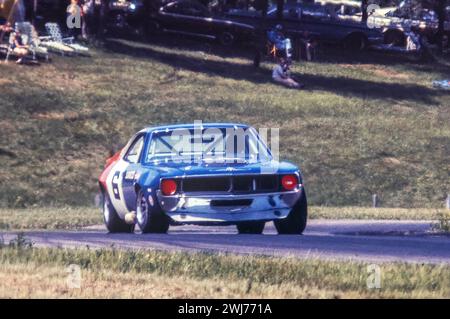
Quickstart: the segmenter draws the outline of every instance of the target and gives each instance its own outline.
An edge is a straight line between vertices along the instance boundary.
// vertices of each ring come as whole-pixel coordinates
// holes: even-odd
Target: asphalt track
[[[368,262],[387,262],[392,261],[422,263],[450,263],[450,236],[432,232],[429,221],[323,220],[310,220],[307,228],[302,236],[284,235],[277,235],[273,225],[268,223],[263,235],[238,235],[234,226],[219,227],[205,226],[177,226],[171,227],[168,234],[108,234],[104,227],[100,225],[86,228],[78,231],[25,231],[27,238],[31,239],[37,247],[75,247],[106,248],[112,247],[127,249],[152,249],[174,251],[201,251],[258,255],[285,256],[339,260],[354,260]],[[16,236],[16,232],[3,232],[1,235],[6,243]]]

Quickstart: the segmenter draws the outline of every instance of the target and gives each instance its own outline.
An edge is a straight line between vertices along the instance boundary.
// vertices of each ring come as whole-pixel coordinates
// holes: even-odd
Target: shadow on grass
[[[371,64],[385,66],[397,66],[401,65],[412,71],[427,73],[432,72],[437,73],[444,78],[448,78],[450,71],[450,65],[446,63],[427,61],[429,62],[421,61],[409,54],[392,51],[393,52],[385,51],[379,51],[373,50],[357,52],[350,52],[341,48],[332,46],[324,46],[322,50],[326,50],[326,54],[321,54],[319,63],[355,64]]]
[[[255,68],[250,60],[245,64],[239,64],[227,61],[222,61],[206,60],[200,57],[187,56],[180,53],[164,52],[155,50],[145,44],[134,43],[132,44],[127,42],[114,40],[108,40],[105,44],[106,49],[113,52],[128,55],[139,58],[155,60],[173,67],[199,73],[205,73],[214,76],[219,76],[236,80],[245,80],[258,84],[271,83],[271,75],[269,70],[262,68]],[[298,77],[307,85],[307,90],[318,90],[331,92],[342,95],[376,99],[389,99],[419,101],[431,105],[436,105],[440,103],[435,100],[436,97],[447,93],[422,86],[412,84],[379,82],[343,77],[336,77],[320,75],[303,74]]]

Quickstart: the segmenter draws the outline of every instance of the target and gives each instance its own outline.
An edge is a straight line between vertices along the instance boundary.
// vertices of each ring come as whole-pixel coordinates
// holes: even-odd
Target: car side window
[[[144,136],[142,135],[135,140],[130,148],[124,158],[124,160],[129,162],[132,163],[136,163],[139,161],[140,155],[141,154],[144,142]]]
[[[185,3],[182,9],[182,14],[189,16],[203,16],[203,14],[201,10],[192,4]]]
[[[301,9],[299,8],[289,8],[288,10],[284,10],[284,12],[283,13],[285,18],[292,19],[300,19],[301,15]]]
[[[168,13],[181,14],[181,10],[179,5],[176,2],[175,4],[171,4],[164,7],[164,11]]]

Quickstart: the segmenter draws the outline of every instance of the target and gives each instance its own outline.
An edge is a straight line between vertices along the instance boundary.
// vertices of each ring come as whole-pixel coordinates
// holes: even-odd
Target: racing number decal
[[[123,190],[123,183],[124,173],[129,165],[128,163],[120,159],[113,167],[108,175],[106,183],[107,185],[109,198],[110,198],[113,206],[118,214],[122,217],[128,212],[129,212],[126,206],[125,201]]]
[[[112,181],[112,188],[113,194],[115,198],[115,199],[120,200],[119,186],[120,176],[120,171],[116,171],[113,176]]]

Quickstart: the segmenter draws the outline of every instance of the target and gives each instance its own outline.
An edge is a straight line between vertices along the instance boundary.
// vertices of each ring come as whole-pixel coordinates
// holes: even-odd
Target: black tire
[[[104,222],[106,227],[110,233],[134,233],[135,224],[128,224],[119,217],[110,200],[108,195],[105,192],[102,197],[103,205],[103,212]]]
[[[385,32],[384,37],[384,44],[401,47],[405,47],[406,45],[406,37],[403,32],[402,32],[398,30],[389,30]]]
[[[230,46],[234,43],[235,39],[234,35],[231,32],[225,31],[221,33],[218,38],[220,43],[225,46]]]
[[[164,214],[156,201],[154,201],[152,208],[149,204],[148,200],[142,191],[143,190],[139,190],[137,196],[136,208],[137,222],[142,233],[167,233],[169,226],[169,218]]]
[[[353,51],[363,51],[367,46],[367,41],[364,35],[355,33],[351,34],[345,39],[344,44],[345,48],[350,50]]]
[[[307,224],[307,200],[305,192],[303,191],[302,196],[294,206],[289,214],[286,218],[274,221],[274,224],[279,234],[302,234]]]
[[[265,226],[265,222],[263,221],[258,221],[254,222],[243,222],[236,225],[239,234],[262,234]]]

